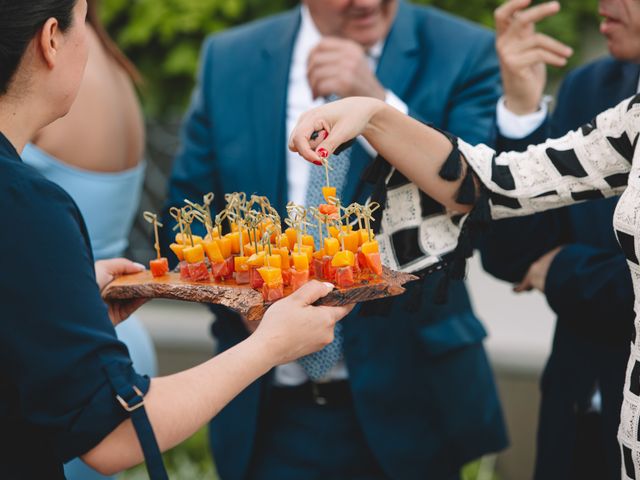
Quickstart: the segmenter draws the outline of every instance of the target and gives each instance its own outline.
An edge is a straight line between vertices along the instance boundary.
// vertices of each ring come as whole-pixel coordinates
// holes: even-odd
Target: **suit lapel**
[[[285,211],[288,194],[286,163],[287,144],[286,139],[286,128],[288,81],[295,39],[300,25],[300,13],[298,9],[289,14],[285,21],[285,27],[270,37],[266,43],[260,46],[259,65],[253,73],[255,77],[255,87],[252,92],[253,120],[253,129],[255,150],[254,154],[259,162],[252,162],[254,167],[253,174],[259,177],[263,189],[259,194],[268,196],[279,211]]]
[[[623,79],[622,83],[621,90],[623,94],[623,98],[627,98],[634,95],[638,92],[638,83],[640,75],[640,65],[632,63],[625,63],[623,66]]]
[[[394,92],[398,97],[406,99],[408,91],[418,66],[417,56],[419,52],[419,44],[412,16],[412,7],[401,0],[398,6],[398,10],[394,24],[387,38],[377,69],[377,75],[379,80],[385,88]],[[349,199],[349,202],[356,201],[363,201],[369,189],[363,187],[361,177],[364,170],[372,160],[360,144],[356,143],[352,151],[349,175],[343,194],[344,199]]]

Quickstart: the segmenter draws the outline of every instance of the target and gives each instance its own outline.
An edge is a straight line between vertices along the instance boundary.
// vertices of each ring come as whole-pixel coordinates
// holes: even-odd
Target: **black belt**
[[[301,385],[292,387],[284,386],[275,386],[272,391],[272,401],[277,402],[289,402],[299,404],[326,406],[345,406],[352,403],[352,395],[350,390],[348,381],[343,380],[325,383],[316,383],[310,381]]]

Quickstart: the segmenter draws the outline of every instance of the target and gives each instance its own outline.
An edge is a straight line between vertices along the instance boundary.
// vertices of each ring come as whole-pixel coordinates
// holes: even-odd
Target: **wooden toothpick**
[[[144,219],[149,223],[153,224],[155,237],[155,243],[154,247],[155,247],[158,259],[161,259],[161,254],[159,240],[159,234],[158,227],[163,227],[162,223],[158,222],[157,214],[147,211],[143,213]]]

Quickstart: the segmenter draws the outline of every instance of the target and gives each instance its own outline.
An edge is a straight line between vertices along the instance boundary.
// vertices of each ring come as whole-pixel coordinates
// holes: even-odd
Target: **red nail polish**
[[[317,150],[317,153],[323,158],[327,158],[329,154],[327,150],[325,148],[321,148]]]
[[[322,162],[318,161],[313,161],[313,163],[317,166],[321,166],[322,164]]]

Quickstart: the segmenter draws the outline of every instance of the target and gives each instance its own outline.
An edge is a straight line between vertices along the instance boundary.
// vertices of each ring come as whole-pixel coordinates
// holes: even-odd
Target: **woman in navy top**
[[[94,269],[91,246],[81,214],[68,194],[22,162],[18,154],[39,129],[67,112],[74,98],[88,57],[85,33],[86,0],[0,0],[0,204],[3,214],[0,232],[0,374],[0,470],[7,479],[64,478],[62,463],[78,456],[103,473],[111,474],[141,462],[144,457],[158,460],[160,450],[171,448],[202,426],[241,390],[275,366],[317,350],[332,341],[334,323],[347,313],[348,308],[311,307],[312,302],[331,291],[329,286],[315,282],[269,309],[256,333],[236,347],[199,366],[171,376],[151,380],[134,372],[126,347],[117,339],[113,328],[141,303],[105,305],[99,291],[116,275],[140,270],[127,260],[114,260]],[[155,467],[149,470],[152,478],[167,478]]]

